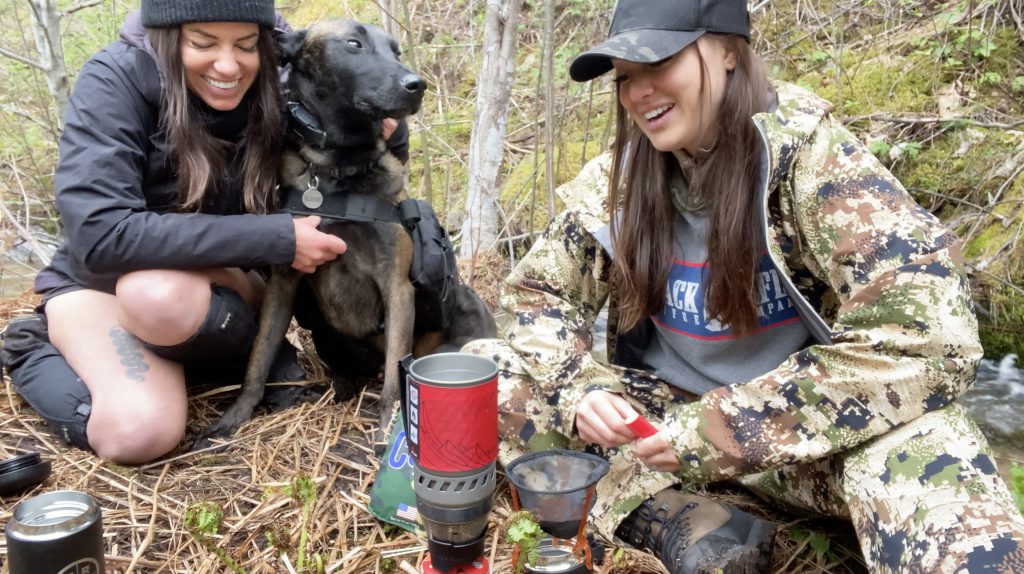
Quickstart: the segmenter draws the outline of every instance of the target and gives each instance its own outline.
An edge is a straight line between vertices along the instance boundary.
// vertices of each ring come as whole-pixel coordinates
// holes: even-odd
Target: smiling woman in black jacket
[[[192,367],[236,373],[243,368],[256,328],[255,313],[263,286],[253,267],[287,264],[306,272],[346,251],[343,240],[316,230],[320,218],[271,214],[283,119],[273,28],[284,23],[275,16],[273,1],[143,0],[141,12],[128,17],[118,40],[96,54],[81,69],[69,104],[56,175],[56,197],[67,237],[50,265],[36,276],[36,291],[43,294],[42,313],[32,321],[12,323],[5,335],[4,360],[17,390],[67,442],[121,463],[143,463],[171,451],[183,438],[187,415],[185,370]],[[278,364],[279,378],[303,376],[292,355]]]

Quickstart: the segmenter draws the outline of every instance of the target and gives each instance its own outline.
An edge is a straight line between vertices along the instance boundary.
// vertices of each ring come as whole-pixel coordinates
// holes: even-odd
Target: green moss
[[[1009,353],[1015,353],[1024,357],[1024,297],[1009,290],[1003,289],[991,299],[981,303],[988,305],[989,312],[996,320],[988,319],[980,321],[979,330],[983,349],[986,357],[997,359],[1002,357]]]
[[[842,58],[839,64],[834,63],[796,77],[796,83],[809,87],[837,106],[837,112],[843,115],[861,115],[885,112],[926,112],[935,110],[934,90],[940,85],[941,75],[935,62],[931,59],[919,56],[914,57],[892,58],[882,55],[862,60],[855,58],[856,54],[850,54]]]
[[[976,259],[983,256],[992,250],[995,245],[1005,240],[1006,235],[1000,224],[991,224],[986,227],[966,244],[964,250],[965,256],[970,259]]]
[[[549,220],[546,186],[546,154],[542,149],[536,159],[531,155],[518,162],[508,173],[502,185],[501,200],[503,205],[515,204],[519,205],[528,200],[536,185],[536,205],[532,222],[529,220],[530,206],[526,206],[519,214],[520,226],[525,229],[541,229]],[[554,162],[556,169],[555,185],[560,185],[574,178],[585,163],[605,151],[605,147],[594,142],[593,138],[588,142],[585,156],[582,140],[570,140],[557,149]],[[556,212],[563,207],[560,199],[556,198]]]
[[[315,21],[336,18],[349,18],[366,22],[379,23],[381,16],[380,8],[372,2],[367,0],[344,0],[340,2],[324,0],[303,0],[288,7],[282,6],[281,9],[283,14],[294,27],[304,27]]]

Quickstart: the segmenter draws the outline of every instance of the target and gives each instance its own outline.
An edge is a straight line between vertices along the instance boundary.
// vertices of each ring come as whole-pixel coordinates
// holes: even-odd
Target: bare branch
[[[941,124],[960,124],[983,128],[1004,129],[1015,129],[1020,126],[1024,125],[1024,119],[1009,123],[985,122],[967,118],[944,118],[923,116],[919,117],[901,116],[891,116],[883,114],[869,114],[871,115],[851,116],[844,117],[840,120],[845,124],[867,120],[912,125]]]
[[[0,199],[0,211],[10,222],[15,229],[17,233],[28,245],[36,256],[42,261],[44,265],[49,265],[50,261],[50,257],[27,228],[22,225],[14,216],[3,201]]]
[[[966,266],[975,272],[981,273],[1002,284],[1009,289],[1015,291],[1021,295],[1024,295],[1024,290],[1013,283],[986,270],[968,261],[969,262],[965,262]]]
[[[44,130],[52,132],[52,126],[46,122],[32,115],[32,114],[25,110],[12,104],[0,104],[0,110],[22,118],[44,129]]]
[[[1005,217],[986,208],[977,204],[961,198],[935,191],[922,188],[907,188],[907,191],[914,193],[920,193],[939,197],[959,204],[968,206],[986,214],[996,219],[1001,222],[1005,222]]]
[[[84,9],[102,4],[102,0],[82,0],[63,11],[63,15],[66,16],[73,14],[79,11]]]
[[[0,46],[0,55],[40,70],[45,71],[45,68],[41,64],[37,62],[10,51]]]

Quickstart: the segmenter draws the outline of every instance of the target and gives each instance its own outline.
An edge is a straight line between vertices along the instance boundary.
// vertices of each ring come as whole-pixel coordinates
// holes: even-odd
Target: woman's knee
[[[557,411],[547,390],[529,375],[522,360],[515,350],[504,339],[478,339],[466,344],[461,351],[494,360],[498,368],[498,426],[503,445],[502,460],[506,463],[516,456],[530,450],[542,450],[548,448],[567,448],[569,441],[556,427]]]
[[[148,270],[129,273],[119,279],[116,288],[118,307],[118,321],[124,328],[144,341],[156,345],[174,345],[188,339],[201,325],[207,313],[210,301],[211,292],[208,280],[202,274],[168,270]]]
[[[1016,559],[1024,560],[1024,517],[1017,511],[990,455],[984,436],[959,405],[954,404],[927,414],[852,452],[845,457],[844,494],[869,564],[884,572],[901,571],[911,564],[919,565],[922,571],[953,571],[967,564],[987,566],[990,559],[1001,560],[1007,556],[991,554],[991,550],[1006,541],[1005,549]],[[934,548],[923,562],[918,554],[921,548]],[[990,571],[983,566],[969,571]]]
[[[186,409],[167,408],[123,407],[116,410],[94,407],[88,425],[88,438],[90,446],[100,457],[122,464],[140,464],[148,462],[166,454],[175,448],[184,437],[186,426]]]

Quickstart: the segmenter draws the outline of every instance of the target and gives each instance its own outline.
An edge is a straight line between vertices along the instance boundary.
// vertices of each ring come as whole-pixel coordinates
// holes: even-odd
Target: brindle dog
[[[311,332],[318,352],[339,379],[384,371],[378,443],[382,441],[398,395],[398,360],[406,354],[422,355],[439,350],[456,350],[471,339],[496,336],[493,318],[475,292],[460,283],[456,288],[457,301],[450,328],[444,332],[414,332],[415,291],[408,277],[414,249],[408,230],[399,222],[333,220],[324,216],[319,230],[344,238],[348,251],[307,276],[287,265],[273,267],[262,306],[258,331],[240,396],[216,424],[202,431],[196,447],[205,446],[211,437],[231,435],[248,418],[261,399],[272,360],[294,313]],[[282,198],[301,193],[303,206],[315,210],[322,201],[325,213],[335,199],[377,197],[376,205],[394,206],[406,198],[404,165],[387,150],[382,134],[382,118],[402,118],[419,110],[426,83],[399,62],[397,42],[376,26],[341,20],[320,22],[307,29],[282,35],[278,40],[283,60],[293,66],[288,81],[292,129],[286,144],[280,181]],[[343,394],[351,393],[351,385],[334,385]]]

